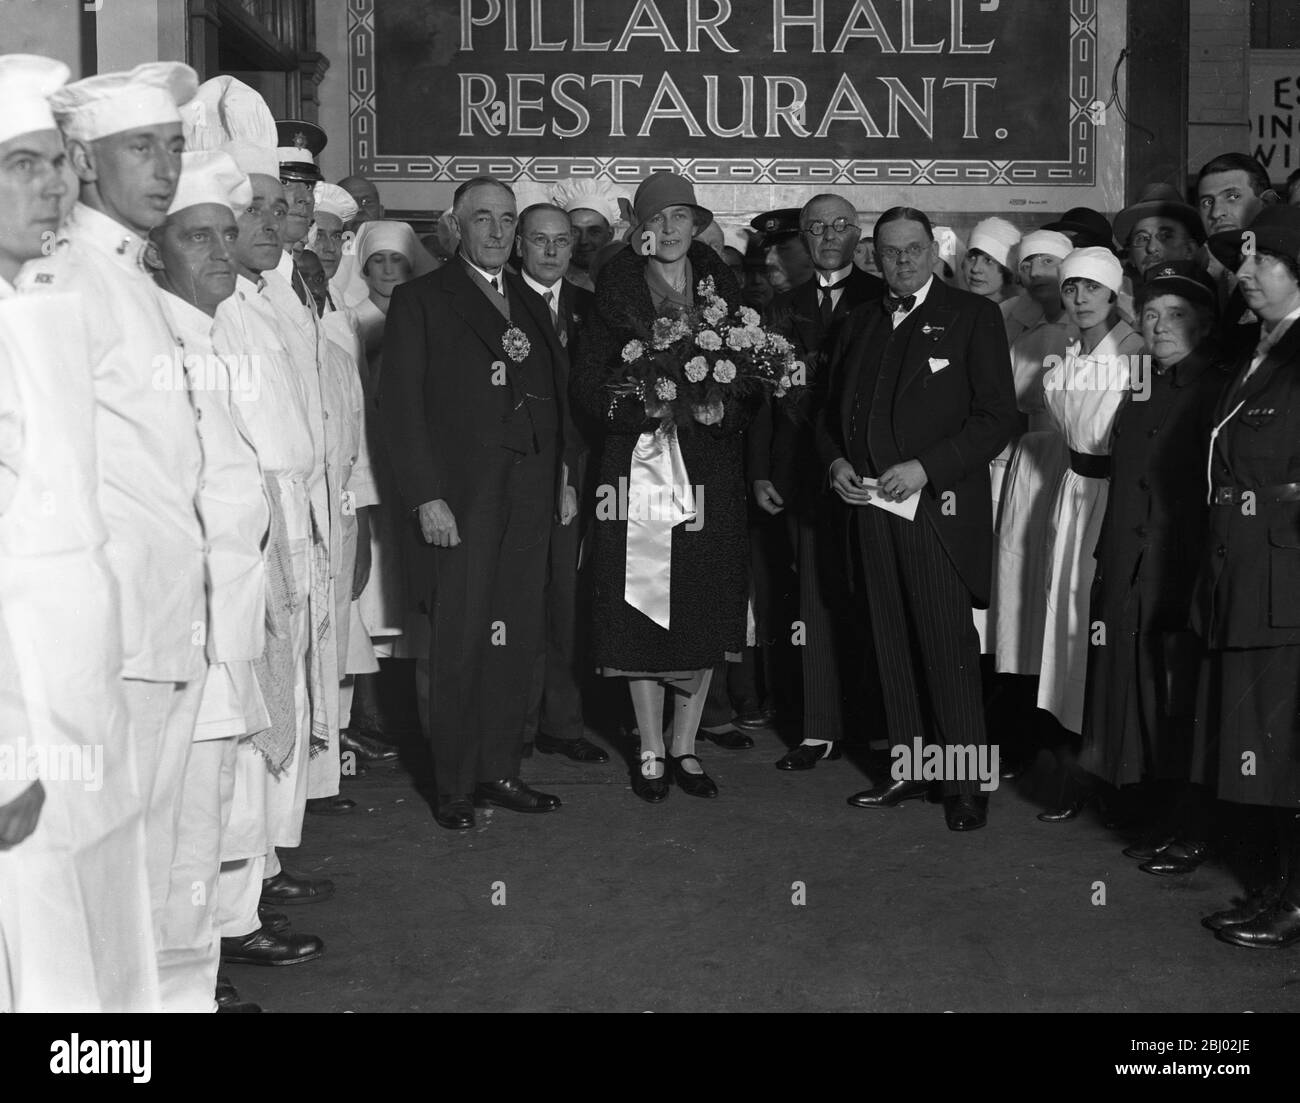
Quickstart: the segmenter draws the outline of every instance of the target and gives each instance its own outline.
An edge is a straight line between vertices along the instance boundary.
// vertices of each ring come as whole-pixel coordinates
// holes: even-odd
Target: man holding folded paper
[[[884,297],[859,307],[843,326],[832,354],[828,398],[818,430],[818,447],[837,496],[856,513],[851,552],[853,584],[864,593],[878,658],[891,746],[912,746],[912,740],[977,748],[985,743],[978,640],[970,610],[988,606],[992,549],[991,495],[988,464],[1010,440],[1018,422],[1005,330],[996,305],[933,278],[936,248],[928,216],[912,208],[896,207],[879,217],[873,237],[888,290]],[[974,777],[944,779],[945,814],[951,830],[970,830],[985,825],[986,811]],[[856,807],[889,807],[926,793],[927,782],[906,776],[848,798]]]

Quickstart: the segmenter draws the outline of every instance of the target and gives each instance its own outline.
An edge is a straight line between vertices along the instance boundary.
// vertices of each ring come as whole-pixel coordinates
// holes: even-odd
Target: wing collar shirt
[[[261,656],[265,642],[265,571],[261,548],[270,524],[270,511],[257,454],[240,409],[257,398],[253,357],[245,351],[216,356],[212,338],[214,319],[177,296],[163,292],[163,301],[179,335],[197,414],[204,455],[204,469],[199,488],[199,498],[210,550],[208,555],[209,609],[208,656],[212,663],[228,663],[254,660]]]
[[[270,305],[259,293],[258,285],[241,275],[237,278],[235,293],[219,305],[214,320],[212,339],[217,354],[245,357],[252,367],[253,392],[238,407],[265,474],[277,481],[289,539],[307,539],[312,534],[308,487],[315,465],[315,445],[309,412],[306,378],[296,370],[281,334],[281,322]]]
[[[107,555],[121,592],[125,678],[182,683],[205,675],[206,659],[202,642],[206,633],[204,539],[196,502],[202,457],[193,403],[175,368],[176,337],[162,309],[161,293],[141,263],[145,241],[105,215],[78,202],[62,227],[65,238],[53,256],[29,263],[22,271],[20,291],[79,292],[86,316],[96,407],[100,508],[109,532]]]
[[[851,262],[840,269],[829,273],[818,270],[816,274],[818,286],[818,302],[820,306],[822,289],[832,288],[830,294],[832,310],[837,309],[844,293],[844,285],[852,273],[854,266]]]
[[[896,330],[908,316],[923,304],[934,281],[933,275],[914,294],[915,301],[911,309],[905,311],[901,309],[894,311],[891,316],[892,326]]]

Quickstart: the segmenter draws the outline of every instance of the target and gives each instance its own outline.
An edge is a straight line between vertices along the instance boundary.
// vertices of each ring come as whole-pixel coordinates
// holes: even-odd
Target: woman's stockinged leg
[[[665,768],[662,761],[654,762],[654,758],[663,759],[665,752],[662,723],[665,691],[663,683],[649,678],[634,678],[627,680],[640,735],[640,758],[642,775],[648,778],[662,777]]]
[[[692,689],[675,688],[673,694],[672,739],[672,756],[676,758],[695,754],[697,733],[704,709],[713,673],[712,667],[700,670],[697,682]],[[692,759],[680,767],[688,773],[703,773],[702,768],[697,759]]]

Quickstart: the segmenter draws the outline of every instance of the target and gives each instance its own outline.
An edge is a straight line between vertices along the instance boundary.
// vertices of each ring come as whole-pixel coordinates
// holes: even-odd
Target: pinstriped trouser
[[[927,743],[979,746],[986,742],[978,637],[973,623],[971,597],[923,511],[911,522],[868,505],[857,508],[857,536],[860,577],[866,593],[881,679],[890,744],[910,747],[917,736]],[[975,792],[979,782],[944,780],[945,793]]]

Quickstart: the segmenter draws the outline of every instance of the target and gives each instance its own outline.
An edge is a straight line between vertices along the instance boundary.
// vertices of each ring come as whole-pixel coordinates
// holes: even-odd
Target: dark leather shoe
[[[553,811],[561,807],[560,798],[532,789],[517,777],[479,783],[474,794],[474,801],[477,806],[495,806],[518,812],[529,813],[543,813]]]
[[[697,734],[699,738],[705,739],[724,749],[735,750],[751,749],[754,745],[754,741],[750,736],[731,728],[717,732],[711,732],[700,728]]]
[[[274,966],[297,964],[312,960],[321,956],[324,950],[324,943],[317,936],[268,931],[262,928],[243,938],[221,938],[221,957],[226,963]]]
[[[539,732],[535,735],[534,744],[537,751],[543,754],[560,754],[576,762],[597,764],[609,762],[609,756],[607,752],[580,736],[571,740],[562,739]]]
[[[226,977],[218,975],[214,994],[217,1005],[217,1013],[261,1013],[262,1009],[258,1004],[241,1000],[236,989]]]
[[[1179,840],[1172,843],[1158,851],[1151,859],[1140,864],[1138,869],[1151,874],[1165,876],[1175,876],[1191,873],[1203,863],[1208,855],[1208,846],[1203,843],[1191,843]]]
[[[790,751],[775,763],[776,768],[788,771],[803,771],[813,769],[819,761],[839,759],[842,755],[837,743],[833,743],[815,745],[801,744]]]
[[[263,880],[260,904],[272,907],[316,903],[330,898],[334,892],[334,885],[332,881],[325,879],[314,881],[306,879],[295,879],[282,869],[276,876]]]
[[[1151,860],[1164,848],[1177,841],[1175,836],[1167,835],[1156,839],[1143,841],[1125,848],[1122,852],[1125,856],[1140,862]]]
[[[1027,773],[1031,764],[1025,759],[1010,758],[1012,759],[1001,759],[999,773],[1000,780],[1009,781],[1015,780]]]
[[[862,808],[891,808],[908,799],[924,798],[928,792],[929,784],[923,781],[900,780],[864,791],[847,798],[847,802],[852,806]]]
[[[665,758],[657,756],[635,761],[631,777],[632,791],[640,798],[650,803],[659,803],[666,799],[670,792],[670,787],[666,767],[659,777],[647,777],[642,772],[643,764],[649,762],[661,765],[665,765]]]
[[[715,782],[705,773],[698,757],[693,755],[669,756],[674,781],[686,794],[697,797],[709,798],[718,796],[718,788]],[[701,773],[689,773],[681,765],[687,759],[696,761],[701,768]]]
[[[1078,817],[1087,806],[1089,798],[1083,797],[1055,809],[1046,810],[1038,814],[1036,818],[1041,822],[1048,823],[1059,823],[1068,822]]]
[[[342,729],[340,733],[340,751],[353,753],[360,762],[382,762],[394,760],[399,756],[397,750],[351,729]]]
[[[289,920],[286,916],[267,907],[259,902],[258,909],[258,918],[263,928],[276,932],[283,930],[289,926]]]
[[[987,820],[986,806],[975,794],[946,794],[943,802],[947,827],[953,831],[971,831],[986,826]]]
[[[1249,922],[1261,916],[1275,906],[1280,899],[1281,885],[1274,885],[1264,889],[1252,891],[1236,906],[1216,912],[1202,918],[1201,924],[1209,930],[1216,931]]]
[[[435,822],[448,830],[465,830],[475,827],[475,819],[473,806],[469,797],[461,795],[447,796],[439,795],[434,813]]]
[[[310,814],[331,816],[344,815],[351,813],[356,807],[356,802],[349,798],[338,796],[309,799],[306,802],[306,812]]]
[[[775,720],[775,715],[771,709],[758,709],[738,714],[733,720],[734,726],[745,731],[764,731],[772,728]]]
[[[1300,942],[1300,905],[1281,899],[1269,909],[1253,919],[1243,923],[1224,927],[1217,932],[1217,938],[1228,943],[1246,948],[1281,949]]]

